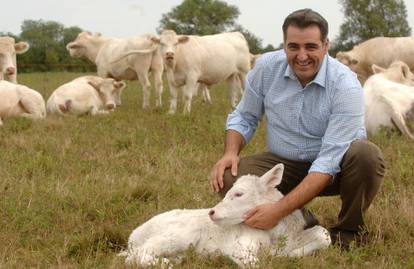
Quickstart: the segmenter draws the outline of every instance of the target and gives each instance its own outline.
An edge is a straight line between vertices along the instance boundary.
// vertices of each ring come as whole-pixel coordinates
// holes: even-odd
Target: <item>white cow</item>
[[[79,115],[88,113],[92,115],[101,114],[105,114],[115,109],[116,105],[116,97],[120,96],[121,92],[125,87],[125,83],[122,81],[116,81],[110,78],[103,78],[96,76],[84,76],[75,79],[59,87],[52,93],[47,102],[47,109],[48,113],[56,113],[62,115],[66,115],[70,114],[75,115]]]
[[[203,36],[185,35],[177,35],[173,30],[166,30],[161,33],[160,38],[152,37],[154,48],[159,48],[162,54],[166,71],[169,86],[171,94],[171,99],[169,113],[175,113],[177,105],[177,91],[179,87],[183,87],[183,93],[185,101],[184,108],[184,113],[190,112],[192,96],[196,93],[197,83],[201,83],[208,87],[221,81],[226,80],[230,90],[231,104],[235,108],[239,96],[243,90],[245,77],[250,68],[250,55],[247,42],[243,35],[239,32],[224,33],[220,34]],[[144,53],[144,50],[136,50],[127,52],[124,56],[136,53]]]
[[[8,81],[15,83],[17,83],[17,73],[16,54],[21,54],[26,52],[29,48],[29,44],[26,42],[21,42],[15,43],[14,38],[6,36],[0,38],[0,80],[3,80],[5,75],[6,75]]]
[[[369,76],[373,74],[371,66],[375,64],[380,66],[387,67],[394,61],[399,60],[407,63],[411,70],[414,70],[414,37],[377,37],[368,40],[360,44],[355,46],[352,50],[344,52],[339,52],[336,54],[336,58],[343,63],[349,66],[358,76],[358,78],[362,84],[366,81]]]
[[[317,250],[327,248],[331,242],[329,232],[324,228],[317,225],[305,230],[306,222],[300,210],[296,210],[291,214],[281,220],[277,226],[270,230],[263,230],[251,228],[243,223],[245,213],[256,206],[261,204],[279,201],[284,196],[274,187],[281,182],[283,171],[283,164],[278,164],[264,175],[260,177],[249,175],[240,177],[228,192],[223,200],[212,209],[173,210],[157,215],[135,229],[131,234],[128,241],[128,249],[120,254],[126,257],[126,264],[131,265],[145,266],[154,265],[160,262],[165,265],[169,263],[168,257],[178,258],[192,245],[197,253],[204,254],[213,254],[218,253],[228,256],[241,267],[255,264],[257,260],[257,255],[260,248],[268,249],[274,255],[291,256],[298,257],[310,254]]]
[[[414,109],[414,86],[408,86],[413,84],[412,78],[413,74],[400,62],[392,64],[388,69],[383,69],[373,65],[373,70],[376,74],[372,75],[364,84],[365,105],[365,123],[367,131],[371,134],[376,134],[381,126],[399,130],[403,134],[414,140],[413,135],[407,126],[406,119],[412,116]],[[392,81],[397,79],[403,77],[403,81],[406,85]]]
[[[382,76],[392,81],[410,86],[414,86],[414,75],[411,71],[409,67],[405,62],[399,61],[394,61],[388,68],[384,68],[379,66],[375,64],[372,65],[372,69],[374,74],[382,72]]]
[[[42,119],[46,117],[45,101],[40,93],[23,85],[21,85],[9,82],[10,81],[0,80],[0,126],[3,125],[3,120],[4,118],[21,116],[33,119]]]
[[[147,34],[139,36],[127,38],[103,38],[99,33],[92,35],[86,32],[81,32],[74,41],[67,44],[67,48],[72,57],[85,57],[96,64],[97,68],[97,74],[104,78],[109,77],[118,80],[134,80],[138,79],[142,86],[143,90],[143,108],[149,108],[150,88],[150,83],[148,73],[152,71],[156,92],[156,106],[162,106],[161,96],[163,91],[163,84],[162,80],[163,66],[162,57],[158,51],[152,51],[151,53],[137,54],[121,59],[119,56],[130,50],[145,49],[149,48],[152,43],[150,38],[154,35]],[[116,103],[120,106],[120,98]]]

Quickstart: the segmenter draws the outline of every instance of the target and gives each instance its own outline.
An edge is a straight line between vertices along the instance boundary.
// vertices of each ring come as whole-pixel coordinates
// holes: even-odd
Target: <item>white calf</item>
[[[97,77],[98,76],[84,76],[73,80],[61,86],[54,91],[47,101],[47,111],[50,113],[57,113],[63,115],[71,114],[76,115],[84,114],[88,113],[92,115],[108,113],[110,111],[114,110],[116,106],[116,99],[120,97],[121,92],[125,87],[125,83],[121,81],[116,81],[113,79]]]
[[[406,119],[413,116],[414,108],[414,87],[410,85],[414,82],[410,79],[413,75],[410,71],[405,69],[404,65],[400,65],[397,63],[392,65],[387,69],[381,69],[373,65],[373,71],[376,73],[367,80],[364,85],[365,107],[365,123],[367,131],[371,134],[376,134],[381,127],[395,128],[408,137],[414,139],[413,135],[407,126]],[[406,85],[392,81],[391,79],[396,80],[399,77],[406,77],[402,80]]]
[[[306,222],[301,212],[297,210],[290,215],[281,220],[279,224],[270,230],[253,229],[244,224],[243,215],[249,210],[260,204],[279,201],[284,196],[274,187],[281,182],[283,171],[283,164],[278,164],[264,175],[260,177],[249,175],[239,178],[234,185],[228,192],[223,200],[212,209],[174,210],[163,213],[154,217],[134,230],[129,238],[128,249],[120,255],[126,256],[126,264],[143,266],[154,265],[158,262],[165,264],[169,263],[168,257],[179,257],[192,244],[196,252],[202,254],[213,254],[218,252],[229,257],[240,266],[252,265],[257,262],[257,253],[260,248],[269,249],[273,255],[293,256],[297,257],[310,254],[314,251],[329,247],[331,240],[328,231],[320,225],[304,230]]]
[[[3,125],[3,120],[4,118],[21,116],[26,117],[33,119],[43,119],[46,115],[45,102],[43,98],[40,93],[23,85],[16,84],[3,80],[0,83],[0,126]]]

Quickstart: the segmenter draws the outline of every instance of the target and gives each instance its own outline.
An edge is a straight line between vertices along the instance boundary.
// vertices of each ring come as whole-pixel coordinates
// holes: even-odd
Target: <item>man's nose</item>
[[[307,59],[308,58],[308,54],[307,54],[306,50],[302,49],[300,49],[297,56],[298,60],[302,61]]]

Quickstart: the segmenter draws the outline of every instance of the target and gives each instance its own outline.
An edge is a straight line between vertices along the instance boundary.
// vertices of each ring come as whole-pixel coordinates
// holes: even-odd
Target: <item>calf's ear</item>
[[[284,169],[284,165],[281,163],[275,166],[270,170],[267,172],[262,176],[260,178],[261,183],[265,185],[268,188],[273,188],[280,184],[281,182]]]
[[[160,43],[160,39],[157,37],[151,37],[151,41],[155,44],[159,44]]]
[[[184,35],[182,37],[181,35],[178,39],[179,43],[186,43],[189,39],[189,37]]]
[[[385,71],[385,69],[375,64],[371,64],[373,65],[371,67],[374,74],[380,73]]]
[[[408,66],[406,65],[402,65],[401,67],[401,71],[405,79],[406,78],[409,76],[409,75],[411,71],[410,70]]]

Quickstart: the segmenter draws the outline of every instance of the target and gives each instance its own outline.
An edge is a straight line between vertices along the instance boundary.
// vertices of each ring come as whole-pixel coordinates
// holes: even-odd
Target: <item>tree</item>
[[[237,7],[218,0],[184,0],[181,4],[173,8],[170,12],[163,14],[160,22],[160,26],[156,29],[159,34],[162,30],[167,29],[175,30],[177,33],[182,34],[205,35],[214,34],[226,31],[234,27],[235,21],[240,13]]]
[[[331,54],[335,55],[337,51],[346,51],[352,49],[353,46],[371,38],[379,36],[395,37],[400,36],[411,36],[411,29],[407,21],[407,11],[403,0],[339,0],[339,2],[342,6],[342,10],[344,13],[345,21],[340,27],[340,33],[333,43]]]
[[[62,64],[82,64],[86,62],[78,59],[72,59],[66,50],[66,44],[75,39],[76,37],[82,30],[81,28],[75,26],[73,27],[65,28],[61,23],[53,21],[33,20],[26,20],[22,22],[20,38],[18,39],[26,41],[30,44],[30,48],[28,52],[20,56],[18,63],[29,70],[31,66],[34,66],[37,71],[48,71],[53,69],[62,68]]]

